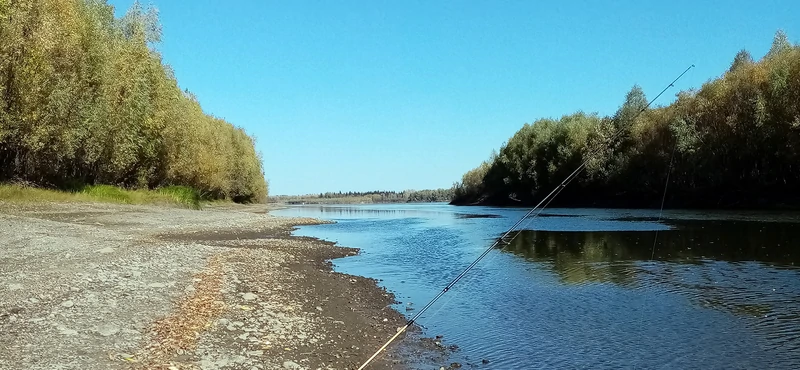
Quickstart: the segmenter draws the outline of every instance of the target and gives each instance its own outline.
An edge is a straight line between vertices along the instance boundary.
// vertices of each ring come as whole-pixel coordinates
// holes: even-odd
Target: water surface
[[[656,210],[553,209],[527,223],[511,244],[490,254],[418,321],[429,336],[443,335],[445,343],[460,346],[455,360],[483,369],[615,369],[622,368],[655,369],[697,368],[708,369],[800,369],[800,217],[796,214],[761,212],[718,212],[666,211],[661,221]],[[321,238],[361,249],[361,255],[333,261],[337,271],[376,278],[402,302],[395,307],[410,317],[522,215],[525,209],[481,207],[455,207],[441,204],[403,205],[303,206],[271,212],[280,215],[318,217],[338,223],[302,227],[294,234]]]

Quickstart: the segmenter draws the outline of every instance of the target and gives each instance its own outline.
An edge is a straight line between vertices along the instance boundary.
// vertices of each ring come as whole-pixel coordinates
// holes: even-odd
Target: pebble
[[[135,355],[127,353],[119,353],[119,356],[124,359],[129,361],[135,359]]]
[[[247,292],[249,293],[244,293],[243,296],[242,296],[245,301],[249,301],[256,300],[258,296],[253,293]]]
[[[95,251],[98,253],[103,254],[107,254],[112,253],[116,250],[115,249],[110,247],[108,247]]]
[[[256,351],[251,351],[247,352],[247,355],[250,356],[261,356],[263,355],[263,351],[261,350],[254,350]]]
[[[120,328],[112,324],[105,324],[100,326],[95,330],[102,336],[107,337],[116,334],[120,331]]]
[[[154,288],[164,288],[166,285],[162,283],[151,283],[147,285],[149,286],[147,287]]]
[[[77,335],[78,333],[77,331],[73,329],[69,329],[64,327],[60,327],[59,330],[62,335],[71,336]]]
[[[221,368],[221,367],[225,367],[229,365],[230,361],[230,359],[223,357],[216,361],[215,365]]]
[[[301,365],[297,364],[296,362],[290,361],[286,361],[283,363],[283,367],[286,369],[303,369]]]
[[[70,308],[74,306],[74,302],[70,300],[68,300],[61,303],[61,306],[66,308]]]
[[[22,284],[9,284],[7,286],[10,291],[14,291],[23,289],[23,288]]]

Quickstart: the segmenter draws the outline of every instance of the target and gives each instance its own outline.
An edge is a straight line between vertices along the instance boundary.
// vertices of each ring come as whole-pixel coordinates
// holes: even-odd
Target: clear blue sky
[[[449,187],[466,171],[476,166],[527,122],[543,117],[556,117],[579,110],[609,114],[616,109],[631,86],[638,83],[651,98],[691,63],[697,66],[656,103],[668,104],[679,90],[697,87],[726,70],[738,49],[747,48],[757,60],[766,53],[777,29],[784,29],[792,42],[800,41],[800,1],[512,1],[287,1],[151,0],[160,11],[164,39],[159,46],[165,62],[173,67],[180,85],[195,93],[206,111],[242,127],[257,138],[272,195],[340,191],[395,190]],[[111,0],[120,16],[134,0]]]

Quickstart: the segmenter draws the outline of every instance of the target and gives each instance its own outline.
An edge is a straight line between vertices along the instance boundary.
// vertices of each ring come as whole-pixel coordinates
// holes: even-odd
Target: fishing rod
[[[586,166],[593,156],[589,155],[586,159],[556,187],[538,203],[526,213],[509,228],[453,279],[433,298],[410,319],[406,322],[404,326],[399,328],[395,334],[358,368],[358,370],[363,370],[382,352],[395,340],[410,327],[432,306],[456,284],[485,257],[499,245],[509,245],[519,233],[514,233],[515,229],[538,210],[539,211],[533,218],[539,215],[571,181],[575,179]],[[692,64],[660,92],[656,97],[649,101],[647,105],[638,111],[631,121],[632,123],[645,111],[652,105],[654,101],[670,88],[691,69],[696,66]],[[624,128],[619,128],[615,134],[610,137],[608,141],[612,141],[624,131]],[[599,151],[603,146],[596,147],[596,151]]]

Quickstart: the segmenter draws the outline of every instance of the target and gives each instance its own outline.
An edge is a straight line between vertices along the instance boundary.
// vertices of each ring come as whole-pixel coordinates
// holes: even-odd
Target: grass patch
[[[93,186],[87,186],[77,192],[102,202],[132,204],[142,203],[141,199],[145,194],[137,194],[139,191],[128,191],[114,186],[106,185],[97,185]]]
[[[199,210],[202,198],[199,192],[194,188],[183,186],[170,186],[168,187],[158,189],[157,191],[161,196],[170,198],[176,203],[189,205]]]
[[[176,205],[199,210],[203,199],[198,191],[192,188],[183,186],[172,186],[151,190],[129,190],[109,185],[97,185],[80,187],[70,191],[37,188],[28,186],[12,184],[0,184],[0,201],[17,202],[96,202],[126,204],[153,204]]]
[[[49,190],[25,186],[0,184],[0,200],[5,201],[14,201],[18,202],[31,201],[57,202],[76,201],[88,201],[88,197],[82,197],[74,193],[69,192]]]

